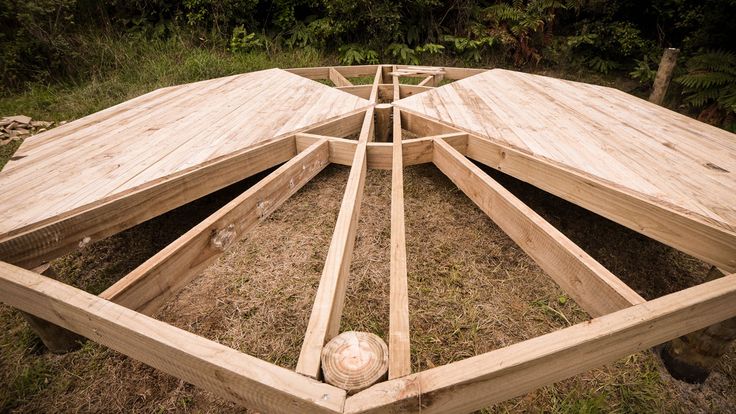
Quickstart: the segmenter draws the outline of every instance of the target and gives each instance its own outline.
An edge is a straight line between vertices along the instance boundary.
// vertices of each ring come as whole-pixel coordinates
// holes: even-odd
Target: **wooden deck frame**
[[[469,160],[486,164],[603,215],[600,205],[589,200],[594,194],[606,198],[611,193],[588,182],[588,193],[572,191],[579,178],[572,172],[558,172],[511,150],[471,134],[393,107],[394,143],[372,143],[373,107],[208,163],[116,198],[98,203],[0,240],[0,257],[13,263],[0,262],[0,301],[95,341],[234,402],[267,412],[381,413],[386,412],[463,413],[497,403],[702,328],[736,316],[736,273],[647,302]],[[408,296],[403,208],[403,166],[433,162],[551,276],[594,319],[571,327],[447,365],[412,374],[409,357]],[[351,169],[296,372],[263,361],[146,316],[154,312],[220,254],[330,163],[348,165]],[[367,168],[392,169],[389,379],[348,398],[344,390],[319,382],[319,355],[325,342],[338,332]],[[283,165],[97,297],[22,268],[61,255],[77,245],[81,234],[86,242],[106,237],[238,180],[283,163]],[[381,96],[402,97],[403,91],[396,75],[388,85],[384,80],[398,65],[367,65],[363,66],[295,69],[291,72],[314,79],[335,79],[344,84],[350,77],[374,75],[373,85],[359,86],[374,105]],[[648,206],[642,214],[654,221],[677,225],[683,235],[694,233],[692,243],[709,242],[706,248],[720,249],[706,257],[729,267],[733,259],[733,240]],[[446,79],[459,79],[477,72],[455,68],[442,68]],[[624,199],[621,215],[646,201]],[[401,140],[402,128],[418,134],[420,138]],[[192,189],[182,196],[173,193],[176,185]],[[688,245],[683,239],[666,239],[675,247]],[[700,258],[704,250],[680,248]],[[343,138],[359,132],[358,140]]]

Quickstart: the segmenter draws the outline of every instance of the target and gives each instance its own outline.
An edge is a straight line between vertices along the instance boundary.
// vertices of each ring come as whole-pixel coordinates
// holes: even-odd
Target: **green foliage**
[[[419,65],[419,59],[415,50],[411,48],[406,44],[392,43],[387,48],[387,49],[394,61],[398,63],[404,64]]]
[[[637,80],[643,85],[650,86],[654,81],[656,74],[657,70],[652,68],[650,65],[649,57],[644,55],[644,58],[640,60],[635,60],[636,63],[634,68],[629,74],[632,78]]]
[[[682,93],[686,103],[695,109],[704,109],[701,115],[723,124],[728,129],[734,129],[734,115],[736,115],[736,53],[721,51],[710,51],[695,56],[688,60],[686,64],[687,73],[676,78],[675,81],[684,87]]]
[[[352,44],[344,45],[339,48],[339,60],[342,65],[367,64],[374,64],[379,62],[378,53],[374,50],[366,48],[358,44]]]
[[[256,33],[248,33],[246,29],[241,25],[234,29],[229,44],[229,50],[235,53],[245,52],[249,52],[253,50],[259,49],[264,47],[265,43]]]

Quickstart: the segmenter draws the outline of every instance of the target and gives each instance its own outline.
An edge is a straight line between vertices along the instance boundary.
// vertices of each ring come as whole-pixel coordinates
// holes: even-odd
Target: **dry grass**
[[[520,249],[434,167],[426,165],[408,168],[405,172],[413,367],[418,370],[479,354],[581,321],[588,318]],[[330,166],[172,300],[156,317],[167,322],[285,367],[295,366],[348,173],[346,167]],[[0,306],[0,412],[241,412],[239,407],[91,342],[79,351],[60,356],[45,354],[16,311]],[[617,362],[484,410],[490,412],[731,412],[736,409],[735,351],[731,351],[704,386],[690,386],[669,379],[651,352],[638,353]],[[697,283],[708,269],[702,263],[513,179],[494,173],[507,187],[643,295],[650,298]],[[388,339],[388,253],[390,234],[390,172],[370,170],[367,175],[342,328],[369,331]],[[54,267],[64,281],[97,293],[252,183],[251,179],[54,262]]]

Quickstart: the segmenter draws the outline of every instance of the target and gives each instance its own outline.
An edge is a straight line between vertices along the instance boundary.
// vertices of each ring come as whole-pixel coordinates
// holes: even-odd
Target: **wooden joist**
[[[409,166],[432,162],[433,152],[433,140],[437,138],[442,139],[464,155],[467,147],[467,134],[461,132],[404,140],[402,142],[403,166]],[[329,143],[330,162],[341,165],[351,166],[358,143],[354,140],[337,138],[320,135],[301,133],[296,136],[297,151],[301,152],[320,139],[327,139]],[[367,168],[372,169],[392,169],[393,157],[393,143],[368,142],[367,147]]]
[[[343,390],[321,383],[170,325],[41,275],[0,261],[0,301],[70,330],[164,372],[207,390],[218,396],[242,405],[270,413],[314,412],[324,413],[341,413],[346,395]]]
[[[569,295],[592,316],[599,316],[644,302],[644,299],[535,212],[443,140],[436,139],[434,143],[434,164],[446,175],[547,273]]]
[[[407,273],[407,259],[405,233],[404,200],[403,185],[403,160],[401,139],[402,135],[399,110],[394,107],[393,130],[393,147],[391,193],[390,282],[389,356],[388,378],[392,379],[402,377],[411,373],[409,322],[409,307]]]
[[[329,163],[328,143],[325,139],[316,142],[229,203],[176,240],[102,293],[101,297],[142,313],[152,315],[169,299],[196,277],[205,267],[209,265],[233,243],[243,238],[247,233],[317,174]]]
[[[333,82],[336,87],[344,87],[353,86],[353,84],[347,79],[337,70],[331,66],[329,69],[329,79]]]
[[[419,412],[423,414],[442,413],[466,413],[509,399],[656,345],[684,334],[736,316],[736,273],[723,278],[678,292],[567,328],[497,350],[397,379],[378,384],[347,399],[344,413],[376,413]]]
[[[433,87],[422,85],[415,85],[399,84],[400,94],[400,98],[403,98],[434,89]],[[353,86],[339,87],[338,89],[352,94],[365,99],[369,99],[372,85],[355,85]],[[379,93],[379,97],[383,99],[391,99],[393,92],[394,85],[382,83],[378,85]]]
[[[296,372],[314,378],[319,378],[322,348],[327,342],[338,334],[340,325],[355,238],[367,169],[367,143],[372,135],[374,111],[373,106],[366,111],[358,141],[351,165],[351,169],[320,281],[297,364]],[[371,102],[375,103],[378,97],[378,86],[382,76],[381,68],[377,66],[370,97]]]
[[[296,154],[295,137],[291,136],[243,150],[185,170],[174,175],[79,208],[62,215],[38,223],[17,233],[13,233],[0,240],[0,260],[26,268],[35,267],[46,261],[51,260],[90,242],[103,239],[229,185],[287,161]]]

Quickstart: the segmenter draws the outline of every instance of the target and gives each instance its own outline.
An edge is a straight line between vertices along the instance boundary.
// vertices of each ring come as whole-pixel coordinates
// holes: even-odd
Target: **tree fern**
[[[683,92],[686,102],[695,108],[701,108],[709,104],[715,104],[722,110],[727,112],[736,113],[736,53],[722,51],[711,51],[692,57],[686,64],[687,73],[674,80],[684,87]]]

